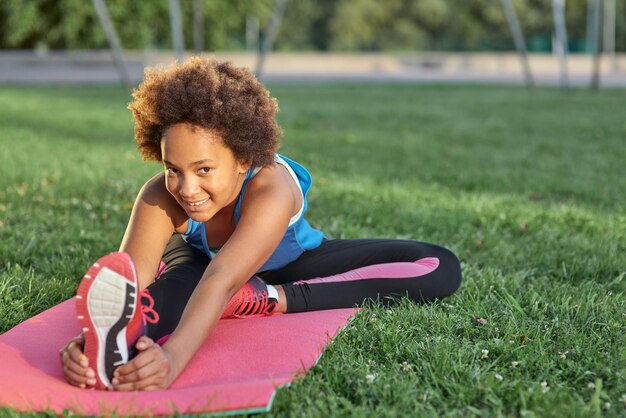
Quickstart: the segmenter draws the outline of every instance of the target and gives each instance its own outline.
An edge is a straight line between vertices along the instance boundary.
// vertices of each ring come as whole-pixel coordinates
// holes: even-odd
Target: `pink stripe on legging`
[[[291,283],[295,285],[325,283],[342,282],[375,279],[397,279],[417,277],[428,274],[435,270],[439,264],[439,259],[435,257],[427,257],[411,262],[397,262],[378,264],[351,270],[347,272],[331,276],[298,281]]]
[[[161,346],[170,338],[171,334],[166,334],[156,341],[156,345],[157,344]]]

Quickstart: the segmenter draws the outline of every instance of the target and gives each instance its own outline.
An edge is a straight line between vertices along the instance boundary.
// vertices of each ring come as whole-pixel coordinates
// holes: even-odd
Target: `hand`
[[[173,356],[167,351],[157,344],[150,338],[143,336],[137,341],[136,347],[140,353],[128,363],[117,368],[114,372],[112,381],[114,390],[124,391],[147,390],[159,390],[166,389],[174,380],[177,374],[175,370]]]
[[[61,361],[66,379],[71,384],[83,388],[96,386],[95,373],[93,369],[89,368],[88,359],[83,353],[84,343],[84,335],[81,335],[69,341],[67,345],[59,351]]]

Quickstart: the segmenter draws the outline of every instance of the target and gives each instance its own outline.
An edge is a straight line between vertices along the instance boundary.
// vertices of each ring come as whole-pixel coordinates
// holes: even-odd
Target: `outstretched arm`
[[[142,342],[141,352],[134,360],[116,370],[114,385],[115,390],[139,390],[162,389],[168,387],[184,368],[192,357],[209,335],[230,299],[264,263],[271,256],[283,237],[295,208],[297,198],[280,167],[271,166],[259,173],[248,189],[243,203],[240,221],[231,237],[211,262],[188,302],[178,326],[167,342],[161,348],[145,337]]]

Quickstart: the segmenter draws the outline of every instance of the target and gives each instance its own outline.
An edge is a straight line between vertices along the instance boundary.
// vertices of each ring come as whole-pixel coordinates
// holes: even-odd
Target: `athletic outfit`
[[[312,228],[303,216],[308,206],[306,195],[312,184],[311,176],[305,168],[297,163],[281,155],[275,155],[275,162],[286,167],[298,186],[303,196],[303,204],[299,212],[291,218],[287,231],[275,251],[258,271],[266,271],[279,269],[296,260],[304,251],[313,249],[319,246],[325,237],[320,231]],[[182,235],[183,239],[196,248],[213,258],[219,250],[209,248],[204,224],[189,218],[187,232]],[[250,168],[246,174],[234,211],[234,218],[235,224],[239,223],[242,201],[250,181],[262,168]]]
[[[460,263],[454,254],[447,249],[431,244],[405,240],[380,239],[330,240],[308,223],[304,217],[308,205],[306,195],[311,186],[311,177],[307,170],[299,164],[281,155],[276,155],[275,162],[286,167],[300,188],[303,198],[302,208],[291,220],[285,235],[275,251],[255,275],[269,285],[282,285],[285,292],[288,313],[358,306],[368,299],[379,300],[387,306],[400,296],[407,296],[418,303],[427,302],[450,295],[460,286],[461,278]],[[189,219],[187,231],[170,239],[162,259],[166,266],[159,279],[147,288],[154,301],[154,309],[161,319],[155,324],[148,324],[148,336],[156,340],[172,332],[176,327],[188,300],[208,265],[219,249],[209,248],[204,224]],[[235,223],[239,222],[242,199],[250,181],[261,169],[252,167],[247,173],[234,212]]]

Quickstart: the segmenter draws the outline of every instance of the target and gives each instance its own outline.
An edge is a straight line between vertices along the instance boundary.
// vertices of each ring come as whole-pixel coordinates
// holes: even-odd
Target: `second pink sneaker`
[[[231,299],[227,305],[220,319],[235,318],[245,318],[271,315],[276,313],[278,303],[277,299],[273,298],[268,295],[267,284],[257,276],[253,276]]]

